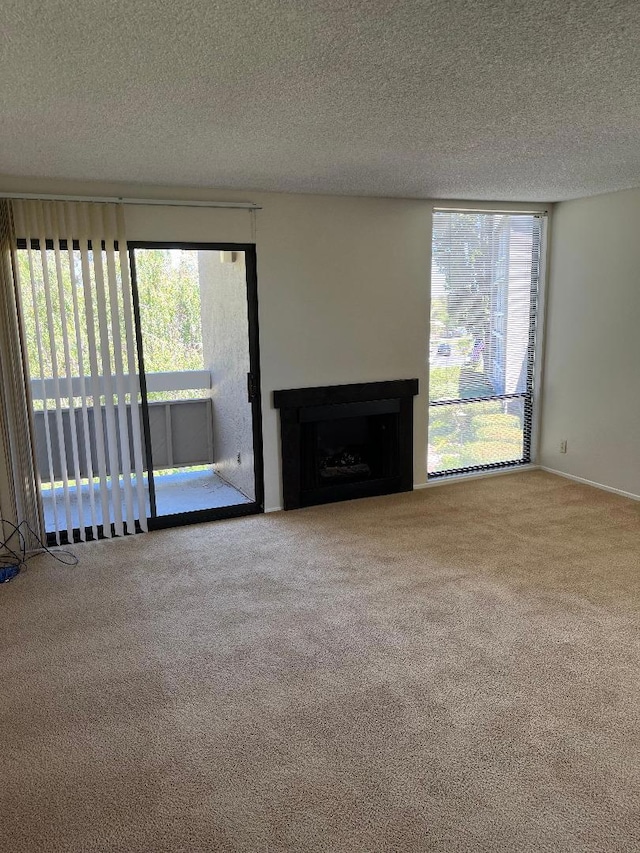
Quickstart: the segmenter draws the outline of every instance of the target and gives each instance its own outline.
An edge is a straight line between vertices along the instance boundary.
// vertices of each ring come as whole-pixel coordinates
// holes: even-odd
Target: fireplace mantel
[[[413,486],[413,398],[418,392],[418,379],[398,380],[273,391],[274,406],[280,410],[284,507],[290,509],[322,503],[411,490]],[[338,437],[341,427],[346,435],[337,463],[334,455],[329,463],[322,458],[323,446],[340,444]],[[360,444],[353,445],[355,435]],[[352,456],[355,464],[348,464]]]

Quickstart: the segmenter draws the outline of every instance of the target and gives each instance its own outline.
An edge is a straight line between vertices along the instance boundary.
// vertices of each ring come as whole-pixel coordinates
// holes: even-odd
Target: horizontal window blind
[[[429,429],[428,472],[430,478],[530,462],[533,403],[533,381],[542,227],[541,215],[447,211],[435,211],[433,221],[431,327],[429,349]]]

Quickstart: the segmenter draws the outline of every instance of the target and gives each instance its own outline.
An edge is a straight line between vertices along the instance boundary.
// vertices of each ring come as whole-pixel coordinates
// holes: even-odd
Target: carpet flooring
[[[17,579],[0,588],[2,752],[0,763],[0,848],[12,853],[118,851],[122,853],[202,851],[380,851],[629,853],[640,849],[640,504],[540,472],[524,472],[400,495],[196,526],[74,547],[81,564],[71,569],[40,556]]]

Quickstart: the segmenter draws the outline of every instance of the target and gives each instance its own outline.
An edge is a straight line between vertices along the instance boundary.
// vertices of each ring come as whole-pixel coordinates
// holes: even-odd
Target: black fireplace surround
[[[413,398],[418,392],[418,379],[401,380],[273,391],[274,406],[280,410],[284,506],[286,510],[323,503],[412,490],[413,484]]]

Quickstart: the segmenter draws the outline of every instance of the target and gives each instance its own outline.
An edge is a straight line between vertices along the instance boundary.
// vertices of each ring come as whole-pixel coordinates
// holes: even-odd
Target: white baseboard
[[[464,482],[469,480],[482,479],[490,477],[501,476],[536,470],[540,470],[540,466],[536,464],[526,464],[508,468],[484,471],[464,473],[444,477],[418,484],[414,484],[414,490],[436,487],[454,483]]]
[[[264,509],[264,513],[268,513],[281,511],[283,510],[283,506],[275,506],[271,507],[267,507]]]
[[[539,466],[540,469],[547,472],[570,480],[582,484],[586,485],[635,500],[640,502],[640,495],[629,492],[619,489],[584,478],[566,473],[546,466]]]

